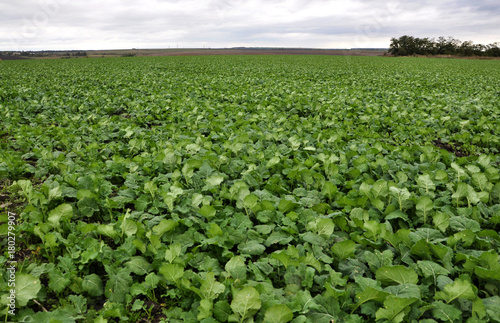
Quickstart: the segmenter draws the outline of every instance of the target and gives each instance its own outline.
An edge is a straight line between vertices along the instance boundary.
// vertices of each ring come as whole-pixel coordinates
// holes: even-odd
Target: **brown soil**
[[[0,60],[22,60],[27,58],[24,57],[14,56],[4,55],[0,55]]]
[[[463,150],[460,144],[454,142],[453,145],[446,143],[442,142],[439,138],[435,140],[434,139],[433,144],[438,148],[443,149],[449,152],[454,154],[458,157],[465,157],[469,156],[469,154]]]
[[[314,49],[292,48],[239,48],[217,49],[204,49],[200,48],[184,49],[134,49],[112,50],[89,50],[85,52],[89,58],[111,57],[144,56],[186,56],[217,55],[326,55],[349,56],[383,56],[385,52],[382,50],[358,49]],[[81,57],[66,56],[68,54],[72,55],[72,51],[67,52],[63,51],[44,51],[41,56],[35,55],[29,59],[47,59],[70,58],[83,58]],[[18,56],[4,56],[8,59],[24,59]]]
[[[305,49],[289,49],[286,48],[282,49],[195,49],[173,50],[166,50],[157,52],[145,53],[138,53],[138,56],[188,56],[211,55],[341,55],[364,56],[382,56],[384,52],[376,50],[339,50]]]
[[[162,313],[162,309],[166,306],[165,305],[159,304],[151,300],[145,300],[144,303],[146,309],[151,309],[151,315],[153,319],[152,321],[148,320],[144,318],[138,321],[137,323],[143,322],[146,323],[157,323],[166,318],[165,314]]]

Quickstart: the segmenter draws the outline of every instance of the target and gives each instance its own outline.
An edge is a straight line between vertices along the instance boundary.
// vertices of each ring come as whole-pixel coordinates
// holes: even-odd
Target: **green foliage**
[[[15,277],[15,284],[16,282],[15,291],[15,299],[18,306],[22,307],[26,306],[29,300],[36,298],[37,295],[41,288],[40,280],[30,275],[26,274],[17,274]]]
[[[475,44],[471,41],[461,41],[452,37],[445,38],[441,36],[437,39],[421,38],[405,35],[398,38],[391,38],[389,53],[398,56],[423,55],[449,55],[472,56],[483,56],[500,57],[500,49],[497,42],[487,45]]]
[[[6,315],[9,294],[8,211],[16,211],[16,298],[21,320],[36,322],[124,322],[128,321],[209,322],[498,322],[500,278],[500,171],[499,62],[416,59],[353,57],[245,56],[237,57],[189,57],[1,62],[0,84],[0,234],[4,236],[0,270],[0,310]]]
[[[293,313],[286,305],[282,304],[277,304],[267,309],[266,314],[265,312],[264,322],[269,322],[284,323],[289,322],[294,318]]]
[[[261,307],[261,302],[258,291],[252,287],[244,287],[244,288],[234,293],[234,297],[231,303],[231,308],[236,315],[240,322],[242,322],[246,319],[254,315]]]

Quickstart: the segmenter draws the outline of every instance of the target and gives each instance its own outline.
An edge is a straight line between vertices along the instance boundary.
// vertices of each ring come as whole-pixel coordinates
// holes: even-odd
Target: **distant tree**
[[[496,42],[495,43],[487,45],[486,48],[485,54],[488,56],[496,57],[500,57],[500,43]]]
[[[426,38],[419,38],[405,35],[398,38],[391,38],[391,42],[389,48],[388,53],[395,56],[424,55],[451,55],[474,56],[489,56],[500,57],[500,43],[495,43],[487,45],[475,44],[471,41],[462,42],[459,40],[452,37],[445,38],[441,36],[437,40]]]
[[[395,56],[401,56],[400,52],[400,48],[399,39],[395,38],[391,38],[391,42],[389,48],[388,53]]]
[[[472,56],[476,55],[476,54],[474,49],[475,47],[472,41],[464,41],[457,49],[457,51],[460,55],[465,56]]]
[[[393,38],[390,40],[392,41],[390,46],[389,53],[396,56],[403,56],[414,55],[415,53],[415,41],[414,37],[406,35],[399,37],[399,39]]]

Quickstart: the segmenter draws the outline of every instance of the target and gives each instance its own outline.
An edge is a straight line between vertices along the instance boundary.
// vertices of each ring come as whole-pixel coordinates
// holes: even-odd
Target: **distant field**
[[[131,50],[109,51],[91,51],[88,53],[92,56],[107,55],[115,55],[117,56],[131,54],[139,56],[184,56],[207,55],[343,55],[366,56],[381,56],[385,52],[381,50],[338,50],[316,49],[294,49],[284,48],[282,49],[159,49]]]
[[[384,55],[384,50],[347,49],[343,50],[285,48],[281,49],[266,49],[246,48],[232,49],[133,49],[111,50],[96,50],[80,51],[87,53],[87,57],[110,57],[133,56],[187,56],[210,55],[341,55],[364,56],[379,56]],[[36,52],[30,58],[40,59],[55,58],[74,58],[75,51],[43,51],[41,52]],[[23,57],[15,56],[0,55],[0,59],[6,60],[19,59]]]
[[[188,56],[2,61],[0,71],[0,273],[0,313],[7,321],[42,322],[313,322],[500,322],[500,61],[307,55],[218,56]],[[190,54],[223,53],[215,50],[199,50]],[[13,293],[7,282],[15,276],[16,289]],[[15,315],[7,313],[12,296]],[[183,51],[170,50],[170,55],[187,55]],[[123,55],[107,51],[91,55]],[[9,260],[18,262],[13,275]]]

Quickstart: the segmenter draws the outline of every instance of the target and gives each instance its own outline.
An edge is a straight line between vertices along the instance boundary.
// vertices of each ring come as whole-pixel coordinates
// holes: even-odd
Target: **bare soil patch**
[[[35,54],[29,58],[38,59],[73,58],[79,58],[88,57],[93,58],[116,57],[126,57],[137,56],[141,57],[162,56],[175,56],[228,55],[325,55],[348,56],[384,56],[385,50],[369,49],[318,49],[296,48],[238,48],[216,49],[203,48],[181,49],[174,49],[132,49],[110,50],[92,50],[84,51],[87,56],[67,56],[75,53],[72,51],[54,51],[32,52]],[[19,59],[19,55],[14,58]],[[12,56],[6,56],[11,58]]]
[[[470,154],[463,150],[461,145],[458,143],[453,142],[453,146],[449,143],[442,142],[439,138],[435,140],[434,139],[433,144],[438,148],[443,149],[454,154],[458,157],[466,157],[470,155]]]
[[[382,56],[385,52],[377,50],[339,50],[317,49],[296,49],[285,48],[281,49],[195,49],[173,50],[168,50],[153,52],[142,52],[137,54],[137,56],[187,56],[210,55],[334,55],[343,56],[347,55],[358,56]]]
[[[0,60],[21,60],[26,59],[25,57],[15,56],[4,55],[0,55]]]

